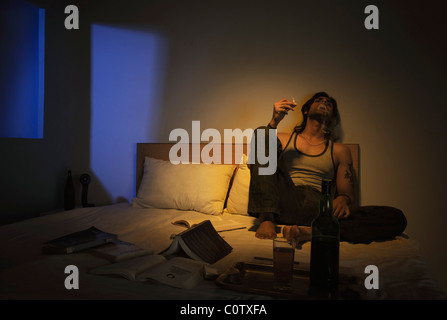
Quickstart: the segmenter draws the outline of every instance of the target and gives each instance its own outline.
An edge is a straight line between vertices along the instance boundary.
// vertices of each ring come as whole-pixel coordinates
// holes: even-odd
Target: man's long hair
[[[325,139],[331,140],[335,141],[336,139],[334,131],[335,127],[340,123],[340,115],[338,109],[336,100],[332,97],[331,97],[325,92],[318,92],[303,105],[301,109],[303,119],[301,123],[297,125],[294,129],[298,134],[304,131],[307,122],[309,109],[316,98],[321,97],[325,97],[329,99],[333,106],[333,113],[332,117],[327,125],[324,129],[324,135]]]

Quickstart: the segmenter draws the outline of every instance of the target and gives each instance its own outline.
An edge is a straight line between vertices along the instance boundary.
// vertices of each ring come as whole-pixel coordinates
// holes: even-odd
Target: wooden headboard
[[[136,187],[137,193],[143,175],[144,167],[144,160],[146,156],[157,159],[164,160],[169,160],[169,154],[171,147],[178,143],[137,143],[137,153],[136,176]],[[359,183],[360,181],[360,148],[358,144],[344,144],[350,149],[353,161],[353,166],[355,174],[355,186],[356,200],[353,205],[358,205],[360,201]],[[241,155],[238,152],[247,152],[247,144],[241,145],[221,145],[221,155],[222,159],[221,163],[224,163],[224,155],[228,147],[232,149],[233,163],[238,163]],[[200,151],[205,146],[209,144],[204,143],[200,145]],[[190,155],[192,154],[192,145],[189,145]]]

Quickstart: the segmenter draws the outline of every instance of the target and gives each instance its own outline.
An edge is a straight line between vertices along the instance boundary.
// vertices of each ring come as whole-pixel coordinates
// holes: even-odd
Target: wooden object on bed
[[[136,179],[136,190],[138,191],[144,171],[144,160],[146,156],[149,157],[162,160],[169,160],[169,154],[171,147],[178,143],[137,143],[137,156]],[[356,198],[352,206],[358,206],[360,202],[359,181],[360,183],[360,149],[359,144],[344,144],[350,149],[352,157],[355,176],[355,187],[354,187]],[[231,147],[233,160],[233,164],[237,164],[240,160],[240,155],[238,154],[242,149],[242,152],[247,153],[247,144],[239,145],[233,144]],[[221,155],[222,159],[220,163],[224,163],[224,158],[225,150],[231,146],[223,144],[221,146]],[[208,145],[208,143],[203,143],[199,145],[201,150]],[[192,143],[189,146],[189,154],[192,155]]]

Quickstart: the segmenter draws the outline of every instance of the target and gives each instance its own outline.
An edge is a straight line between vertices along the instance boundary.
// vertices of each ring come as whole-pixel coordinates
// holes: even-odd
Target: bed
[[[246,147],[231,146],[233,162],[229,164],[206,165],[200,164],[175,166],[168,161],[170,151],[175,144],[141,143],[137,145],[137,187],[138,193],[131,203],[120,203],[99,207],[88,207],[48,214],[0,227],[1,254],[0,259],[0,299],[121,299],[182,300],[275,299],[272,295],[240,291],[218,285],[214,281],[204,280],[192,289],[180,289],[154,282],[137,282],[118,277],[91,274],[89,270],[111,262],[93,255],[87,251],[63,255],[45,255],[41,253],[43,243],[57,237],[94,226],[102,230],[117,234],[121,240],[130,242],[158,253],[167,248],[172,241],[171,235],[181,233],[186,228],[170,223],[185,217],[219,222],[228,219],[243,224],[246,228],[221,233],[222,237],[233,247],[233,251],[212,266],[221,274],[238,262],[260,262],[259,257],[269,261],[272,257],[272,241],[257,239],[254,232],[257,220],[246,213],[248,198],[249,172],[245,159]],[[408,235],[403,234],[391,241],[375,242],[367,245],[342,242],[340,246],[340,270],[361,280],[366,278],[365,269],[367,265],[376,265],[379,271],[379,289],[362,290],[361,299],[445,299],[445,295],[419,252],[418,243]],[[64,271],[67,265],[76,265],[79,270],[79,290],[67,290],[64,285],[67,275]],[[299,262],[301,268],[309,268],[310,243],[305,243],[295,253],[295,261]],[[356,173],[359,178],[359,145],[348,145],[352,151]],[[196,152],[193,147],[187,146],[191,153]],[[222,156],[228,149],[222,149]],[[207,146],[201,145],[200,150]]]

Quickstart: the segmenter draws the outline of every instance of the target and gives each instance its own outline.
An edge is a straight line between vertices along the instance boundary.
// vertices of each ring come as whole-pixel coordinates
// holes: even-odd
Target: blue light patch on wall
[[[38,34],[39,39],[38,56],[38,86],[37,109],[37,114],[36,118],[37,128],[37,134],[36,138],[43,138],[44,126],[44,97],[45,87],[44,83],[45,55],[45,9],[39,9],[39,29]]]
[[[91,70],[92,74],[91,89],[91,121],[90,164],[92,172],[107,193],[108,199],[100,199],[95,202],[116,202],[120,197],[129,201],[135,196],[136,142],[151,142],[153,135],[158,129],[158,121],[164,77],[164,72],[167,47],[165,39],[158,35],[147,31],[126,29],[113,26],[108,26],[93,24],[91,30]]]
[[[1,40],[0,67],[1,71],[0,80],[0,137],[15,138],[43,138],[44,104],[44,70],[45,36],[45,10],[36,7],[21,1],[7,0],[0,5],[1,13],[0,18],[1,22],[0,26]]]

